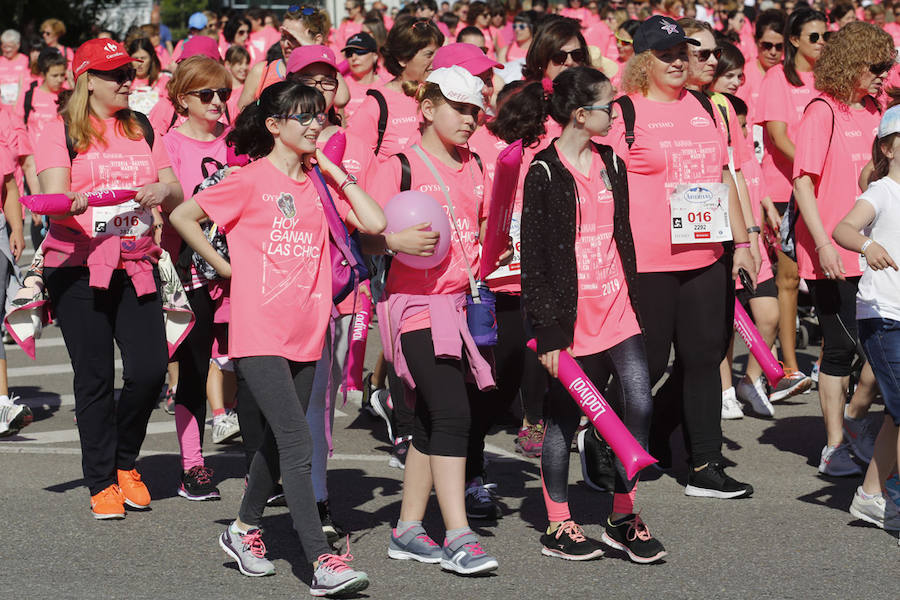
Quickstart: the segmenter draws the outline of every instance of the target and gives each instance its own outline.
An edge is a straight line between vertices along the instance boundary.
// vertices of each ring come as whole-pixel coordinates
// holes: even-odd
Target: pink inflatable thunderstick
[[[771,386],[774,387],[784,376],[784,371],[782,366],[773,355],[770,348],[765,342],[749,316],[737,299],[735,299],[734,329],[738,332],[751,352],[762,368]]]

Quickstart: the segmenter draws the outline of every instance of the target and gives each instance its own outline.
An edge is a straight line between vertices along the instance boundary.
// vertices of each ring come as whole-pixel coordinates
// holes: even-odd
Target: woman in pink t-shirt
[[[744,72],[744,83],[736,94],[748,104],[749,115],[748,119],[754,126],[753,139],[758,156],[762,158],[763,131],[756,121],[756,113],[758,109],[760,89],[764,76],[768,70],[782,62],[785,44],[783,33],[785,25],[785,15],[781,10],[773,9],[762,12],[757,19],[754,36],[756,45],[756,58],[744,57],[747,65]]]
[[[512,23],[512,27],[514,34],[514,38],[512,42],[499,50],[497,54],[497,61],[503,63],[519,60],[524,60],[533,39],[536,13],[532,11],[526,11],[516,15]]]
[[[231,283],[231,313],[228,354],[234,359],[240,387],[253,398],[266,421],[265,437],[252,462],[238,517],[222,534],[218,543],[246,575],[261,576],[275,572],[272,563],[265,559],[259,524],[268,498],[281,475],[286,500],[305,555],[314,566],[313,595],[358,591],[368,586],[368,576],[347,566],[351,555],[334,555],[322,530],[309,473],[312,450],[306,414],[317,359],[321,356],[332,306],[332,284],[328,226],[321,199],[311,178],[319,176],[310,167],[317,162],[331,184],[343,192],[359,228],[374,234],[385,227],[383,212],[367,193],[316,148],[316,138],[325,120],[323,96],[317,90],[288,80],[265,88],[258,101],[243,109],[229,138],[237,152],[257,159],[186,202],[171,215],[172,223],[190,246]],[[216,252],[201,230],[200,222],[208,217],[225,229],[230,253],[230,264]],[[242,419],[242,402],[237,405]]]
[[[62,113],[63,121],[47,124],[39,138],[35,156],[41,189],[45,193],[67,193],[74,198],[68,214],[52,217],[50,230],[43,244],[46,286],[73,365],[77,424],[81,441],[83,472],[90,492],[92,513],[96,519],[125,518],[124,504],[140,509],[150,505],[150,495],[135,466],[150,415],[164,381],[168,352],[155,263],[160,251],[153,241],[153,208],[172,210],[182,199],[182,189],[173,173],[164,144],[158,138],[151,142],[149,125],[144,116],[128,110],[128,96],[135,71],[124,45],[106,39],[92,39],[76,51],[75,68],[76,85]],[[124,188],[137,189],[135,200],[113,207],[89,207],[84,192]],[[120,346],[123,362],[123,386],[117,402],[114,396],[114,341]]]
[[[821,93],[806,109],[796,134],[797,151],[793,163],[793,191],[801,217],[796,224],[796,249],[799,274],[810,288],[823,336],[823,348],[819,379],[819,392],[828,441],[822,451],[819,472],[836,476],[856,474],[861,470],[850,456],[849,447],[844,441],[843,427],[845,392],[857,346],[856,293],[861,272],[859,254],[834,246],[830,233],[852,206],[859,192],[858,182],[860,173],[871,157],[872,140],[880,119],[880,106],[874,97],[880,94],[883,83],[894,63],[896,52],[891,37],[881,29],[865,22],[852,22],[833,34],[815,67],[816,83]],[[853,398],[853,412],[859,413],[859,402],[868,405],[872,398]]]
[[[344,108],[344,117],[349,121],[356,110],[366,99],[368,89],[380,87],[383,83],[378,74],[378,61],[379,57],[376,40],[369,34],[364,32],[360,32],[346,40],[346,46],[341,50],[347,62],[349,71],[344,78],[350,91],[350,99]]]
[[[230,115],[234,120],[239,113],[238,104],[251,64],[251,56],[246,47],[236,45],[231,45],[224,54],[224,65],[231,76],[231,84],[232,92],[231,96],[226,104]]]
[[[129,99],[129,105],[131,109],[149,115],[152,109],[160,99],[166,95],[166,85],[170,78],[168,74],[162,72],[162,65],[149,38],[140,37],[133,40],[128,46],[129,53],[135,60],[135,66],[137,73]]]
[[[646,449],[652,411],[652,399],[645,347],[637,317],[634,290],[637,278],[633,241],[628,220],[628,187],[624,164],[611,148],[593,143],[590,138],[607,135],[611,126],[614,90],[605,75],[589,67],[573,67],[555,78],[547,109],[551,117],[564,128],[559,138],[536,156],[526,174],[522,224],[523,305],[536,336],[538,357],[551,376],[541,460],[544,499],[550,524],[541,540],[543,554],[570,560],[587,560],[603,554],[600,545],[584,537],[584,532],[571,517],[567,497],[570,447],[583,412],[557,378],[560,352],[570,352],[585,370],[587,375],[601,390],[613,374],[618,388],[608,395],[632,436]],[[660,542],[654,539],[634,508],[637,477],[629,480],[617,459],[612,513],[606,522],[603,542],[627,553],[636,563],[656,562],[667,554]],[[600,442],[592,429],[580,433],[579,446],[586,454]]]

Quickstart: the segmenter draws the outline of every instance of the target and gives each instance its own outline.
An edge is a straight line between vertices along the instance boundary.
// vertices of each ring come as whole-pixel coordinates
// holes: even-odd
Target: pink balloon
[[[417,269],[431,269],[442,263],[449,253],[450,245],[450,223],[442,205],[430,195],[417,191],[404,191],[391,198],[383,209],[387,222],[386,233],[396,233],[421,223],[430,223],[428,230],[438,232],[440,236],[433,255],[425,257],[401,253],[397,253],[396,259],[408,266]]]

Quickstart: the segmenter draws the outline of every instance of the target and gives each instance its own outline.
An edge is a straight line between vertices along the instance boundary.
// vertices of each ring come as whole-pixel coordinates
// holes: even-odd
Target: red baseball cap
[[[334,52],[328,47],[321,45],[310,45],[297,47],[291,51],[287,64],[287,73],[295,73],[312,64],[317,63],[322,63],[337,69]]]
[[[505,68],[502,64],[491,59],[477,46],[467,43],[453,43],[438,48],[434,55],[432,63],[432,69],[447,68],[456,65],[463,67],[473,75],[477,76],[492,68]]]
[[[199,55],[206,56],[220,63],[222,59],[218,49],[218,45],[216,41],[209,37],[204,35],[194,35],[185,42],[182,49],[182,53],[177,62],[180,62],[188,58]]]
[[[124,45],[111,39],[100,38],[87,41],[76,50],[73,61],[73,74],[76,79],[87,70],[111,71],[125,65],[131,64],[134,60],[128,53]]]

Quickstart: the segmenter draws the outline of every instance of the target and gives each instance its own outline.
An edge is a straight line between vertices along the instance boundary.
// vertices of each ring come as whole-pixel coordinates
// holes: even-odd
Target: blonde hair
[[[178,114],[184,116],[188,114],[187,108],[183,106],[179,100],[179,96],[183,95],[190,91],[209,88],[214,89],[232,87],[232,78],[225,67],[216,61],[206,56],[198,55],[183,60],[178,66],[173,76],[169,81],[166,86],[169,99]]]
[[[872,65],[894,60],[897,54],[891,35],[878,27],[862,21],[856,21],[846,25],[831,36],[814,67],[815,87],[840,102],[847,104],[851,102],[861,73]]]
[[[408,95],[414,97],[420,107],[425,100],[429,100],[436,106],[445,103],[446,99],[443,94],[438,84],[430,82],[426,82],[419,84],[412,82],[403,82],[404,92]],[[427,122],[423,119],[419,126],[420,133],[424,132]],[[410,87],[414,92],[409,93]]]
[[[41,25],[39,29],[43,29],[45,26],[49,27],[58,38],[63,37],[66,33],[66,28],[64,23],[60,19],[50,18],[52,19],[47,19],[41,23]]]
[[[651,50],[645,51],[634,55],[626,64],[621,83],[622,89],[625,94],[638,93],[645,96],[649,91],[650,82],[649,75],[654,58]]]
[[[67,126],[68,136],[72,140],[74,149],[80,153],[86,152],[92,145],[96,144],[106,147],[107,143],[105,137],[105,125],[90,105],[90,95],[88,79],[91,75],[84,72],[76,81],[74,88],[65,106],[59,111]],[[143,139],[143,132],[130,109],[119,110],[115,115],[116,121],[115,134],[122,135],[132,140]]]

